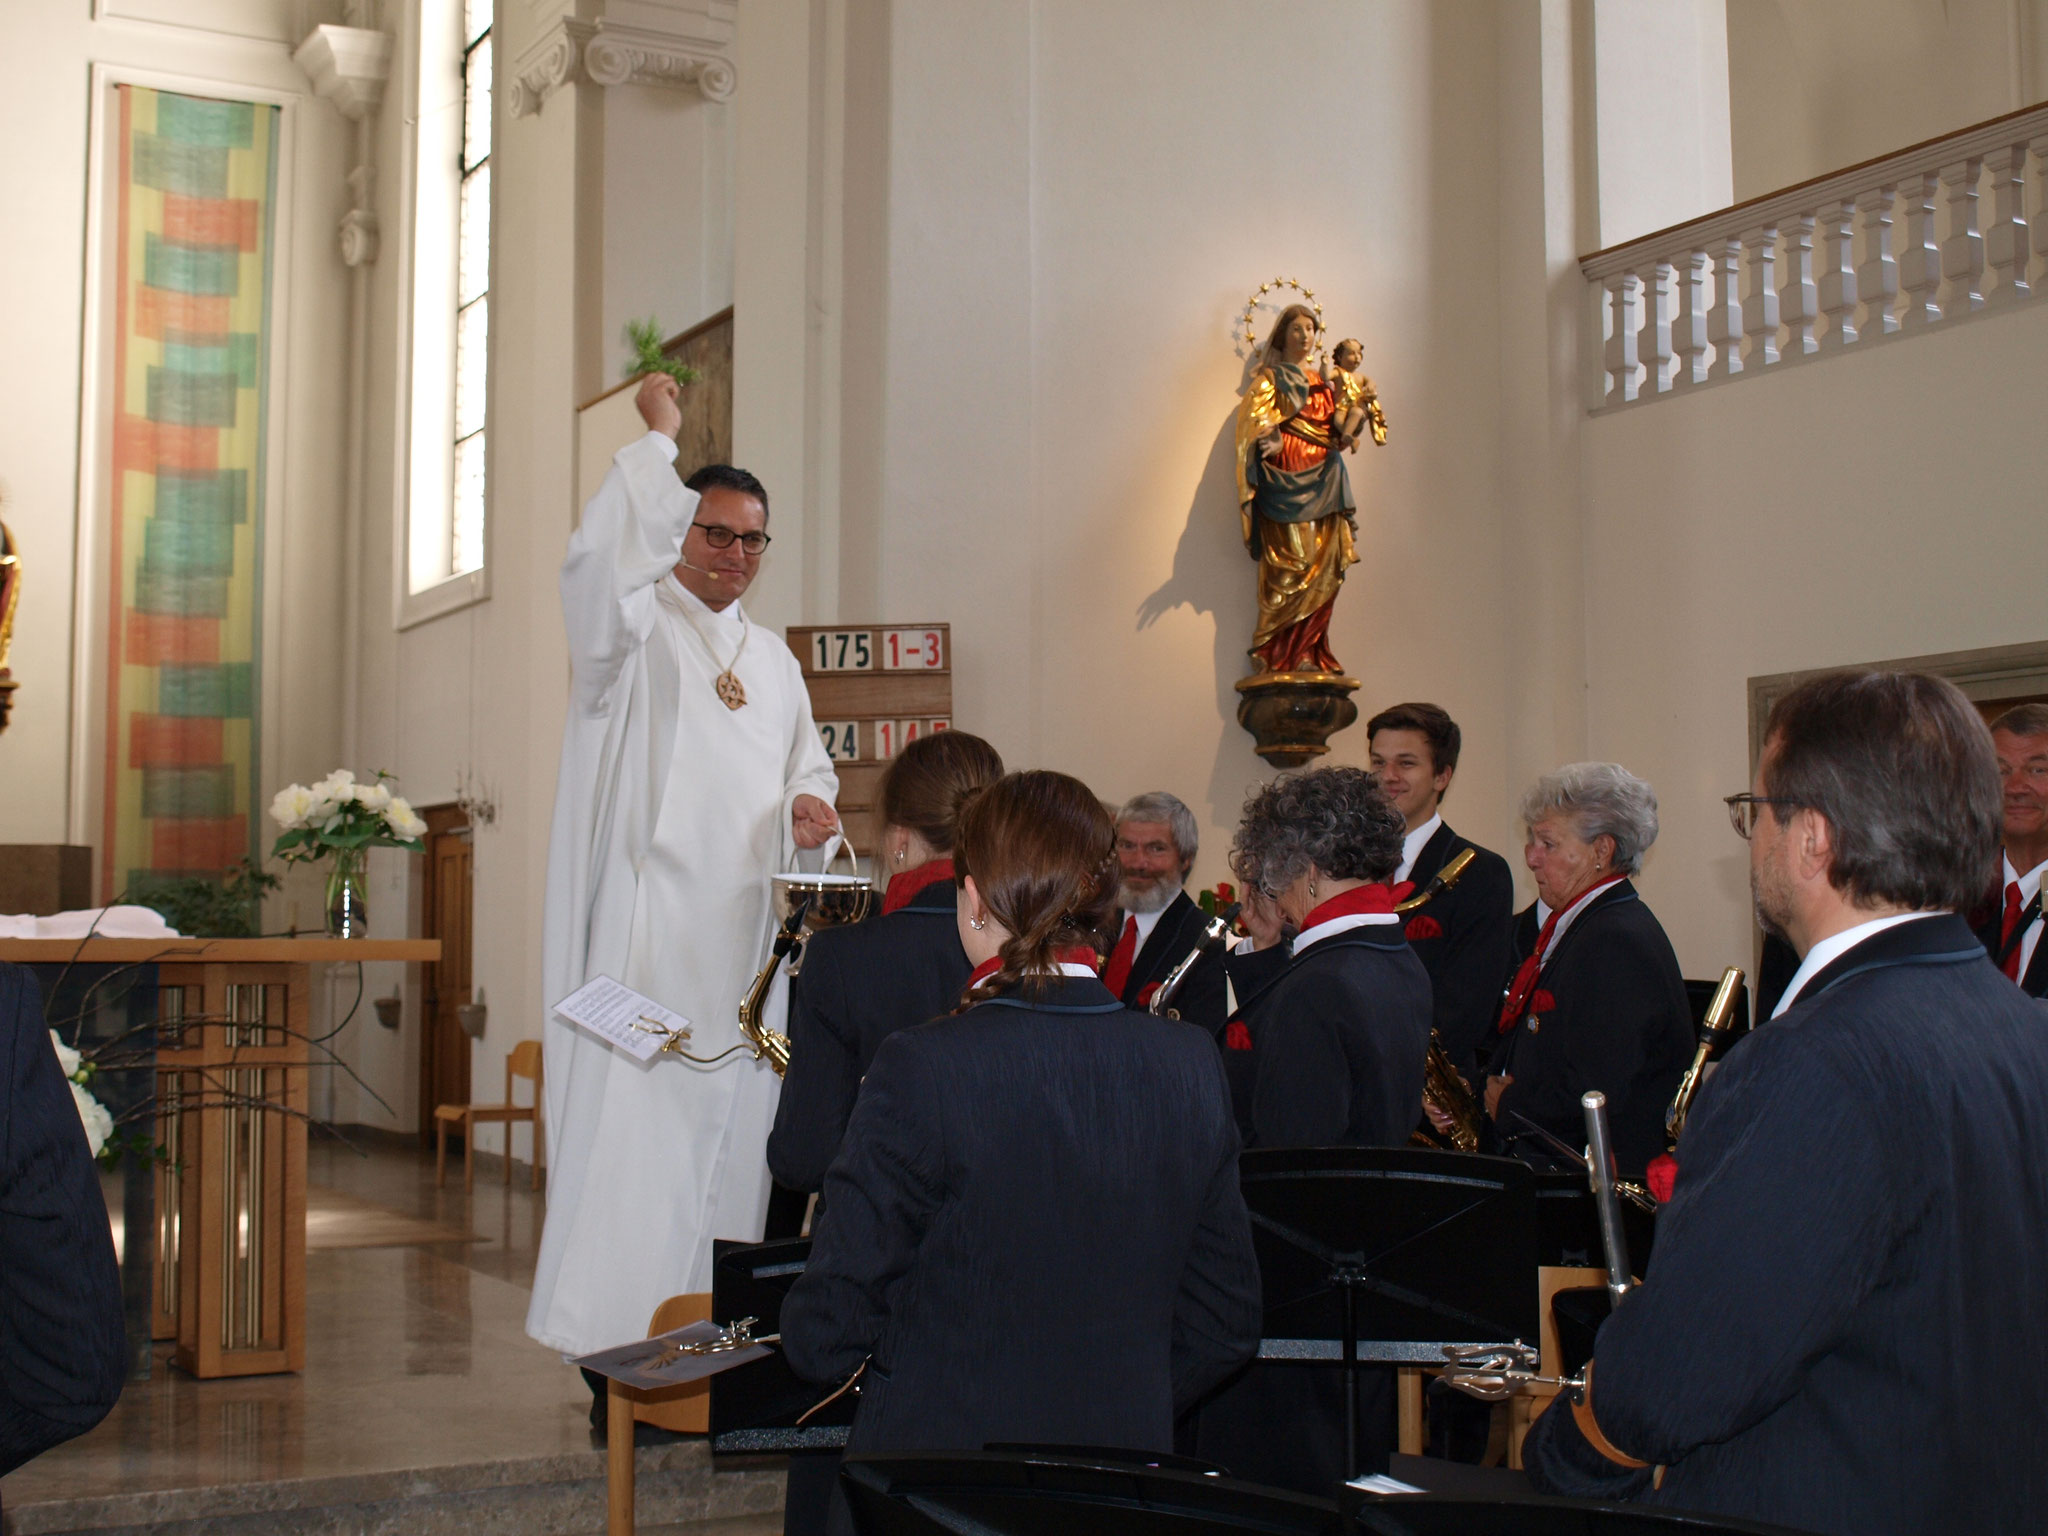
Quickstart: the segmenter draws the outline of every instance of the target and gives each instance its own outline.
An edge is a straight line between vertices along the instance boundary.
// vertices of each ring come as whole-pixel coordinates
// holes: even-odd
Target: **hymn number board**
[[[857,853],[873,855],[881,827],[875,815],[875,789],[884,764],[909,742],[928,732],[950,728],[952,713],[952,662],[949,624],[791,627],[786,631],[787,642],[800,661],[822,743],[833,762],[841,784],[838,807]]]

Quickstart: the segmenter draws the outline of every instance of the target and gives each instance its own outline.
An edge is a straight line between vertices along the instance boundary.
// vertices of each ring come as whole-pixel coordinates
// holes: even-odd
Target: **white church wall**
[[[2041,0],[1726,0],[1735,198],[1745,199],[1872,158],[2038,101],[2048,94],[2048,5]]]
[[[1012,764],[1070,770],[1110,798],[1167,787],[1193,805],[1204,832],[1198,882],[1217,880],[1246,788],[1269,775],[1234,715],[1254,614],[1254,568],[1241,545],[1231,472],[1231,423],[1244,370],[1231,330],[1248,290],[1279,273],[1314,286],[1336,338],[1358,334],[1392,422],[1390,444],[1350,461],[1361,511],[1361,555],[1335,612],[1333,649],[1360,680],[1361,724],[1336,738],[1331,762],[1364,761],[1363,715],[1402,698],[1435,698],[1471,724],[1456,802],[1459,825],[1497,846],[1504,831],[1503,668],[1511,611],[1498,524],[1494,9],[1486,5],[1302,6],[1277,14],[1227,6],[1019,4],[975,8],[901,0],[890,17],[886,288],[859,298],[887,314],[876,505],[843,491],[841,616],[950,619],[954,627],[956,722],[990,737]]]
[[[1649,857],[1641,888],[1672,936],[1687,975],[1706,976],[1751,957],[1746,851],[1729,826],[1720,797],[1748,787],[1747,680],[1753,676],[2040,640],[2048,635],[2038,562],[2026,555],[2039,542],[2048,456],[2033,428],[2033,385],[2048,338],[2048,315],[2030,309],[1780,372],[1749,383],[1590,420],[1583,431],[1590,752],[1645,775],[1658,791],[1664,830]]]

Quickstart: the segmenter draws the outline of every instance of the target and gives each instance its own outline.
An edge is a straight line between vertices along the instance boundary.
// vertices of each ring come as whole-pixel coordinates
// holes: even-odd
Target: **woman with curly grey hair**
[[[1518,966],[1507,988],[1485,1092],[1485,1105],[1508,1151],[1540,1166],[1567,1166],[1537,1131],[1577,1147],[1585,1141],[1581,1094],[1593,1088],[1605,1092],[1616,1159],[1625,1177],[1640,1179],[1649,1160],[1663,1150],[1663,1117],[1692,1051],[1691,1013],[1677,959],[1666,933],[1630,882],[1658,833],[1657,798],[1648,783],[1614,763],[1575,763],[1542,776],[1523,798],[1527,862],[1539,899],[1517,919]]]
[[[1290,958],[1284,943],[1243,959],[1271,961],[1278,975],[1261,986],[1233,965],[1242,1018],[1226,1031],[1226,1043],[1250,1054],[1251,1141],[1257,1147],[1401,1146],[1415,1127],[1422,1098],[1432,999],[1428,974],[1407,943],[1393,904],[1406,889],[1388,887],[1401,858],[1406,824],[1369,773],[1354,767],[1328,767],[1286,774],[1250,795],[1233,843],[1232,868],[1248,888],[1268,896],[1297,931]],[[1195,1428],[1194,1451],[1246,1478],[1320,1495],[1344,1477],[1344,1399],[1341,1373],[1300,1362],[1257,1362],[1202,1408]],[[1362,1469],[1385,1470],[1394,1427],[1392,1371],[1372,1370],[1363,1386],[1356,1452]]]
[[[1242,1001],[1241,1010],[1256,1063],[1251,1118],[1253,1145],[1401,1145],[1413,1129],[1421,1093],[1432,1003],[1427,975],[1406,944],[1388,883],[1400,862],[1405,824],[1370,774],[1358,768],[1332,766],[1283,775],[1248,797],[1231,852],[1234,872],[1273,901],[1297,931],[1290,961],[1270,985]]]

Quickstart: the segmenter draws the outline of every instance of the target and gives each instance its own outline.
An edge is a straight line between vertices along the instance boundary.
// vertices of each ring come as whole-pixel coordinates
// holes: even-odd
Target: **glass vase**
[[[336,849],[326,888],[326,931],[329,938],[346,939],[368,937],[367,909],[364,897],[366,864],[366,849]]]

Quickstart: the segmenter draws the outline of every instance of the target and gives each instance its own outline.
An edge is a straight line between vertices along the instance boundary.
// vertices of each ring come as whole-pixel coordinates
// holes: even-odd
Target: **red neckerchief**
[[[949,857],[929,861],[914,868],[896,874],[889,880],[884,897],[881,915],[888,915],[907,905],[926,888],[942,880],[952,880],[955,875],[954,865]]]
[[[1302,920],[1300,931],[1305,932],[1322,923],[1346,916],[1373,914],[1392,914],[1396,904],[1413,892],[1413,882],[1401,882],[1393,886],[1375,883],[1356,887],[1334,896],[1311,910]]]
[[[1093,947],[1085,945],[1076,945],[1055,952],[1054,959],[1056,963],[1076,963],[1097,967],[1101,958]],[[971,990],[996,973],[1001,968],[1001,958],[997,956],[981,963],[971,974],[966,986]]]
[[[1579,909],[1600,891],[1628,877],[1624,874],[1618,874],[1589,888],[1565,908],[1553,911],[1543,926],[1532,952],[1521,964],[1517,971],[1498,1020],[1497,1033],[1506,1033],[1518,1023],[1535,989],[1553,933],[1564,915]]]

